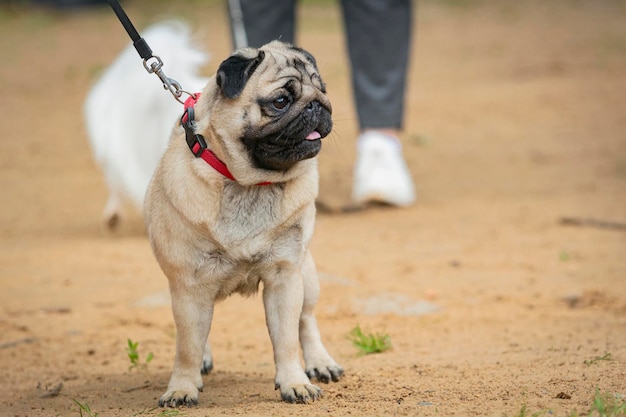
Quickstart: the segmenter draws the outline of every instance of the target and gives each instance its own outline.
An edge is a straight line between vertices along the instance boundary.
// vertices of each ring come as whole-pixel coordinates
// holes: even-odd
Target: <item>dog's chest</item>
[[[221,203],[220,215],[208,226],[211,239],[207,243],[202,254],[198,272],[216,285],[217,298],[222,298],[234,292],[249,294],[256,292],[259,282],[263,279],[270,278],[288,265],[294,266],[299,264],[304,252],[304,233],[298,216],[293,213],[284,213],[281,201],[282,194],[280,190],[253,190],[242,193],[225,193]]]
[[[225,188],[220,204],[219,214],[209,226],[214,236],[222,246],[234,251],[239,250],[249,255],[243,257],[254,257],[256,253],[267,251],[268,241],[272,235],[279,232],[282,225],[285,221],[285,214],[282,205],[283,192],[281,186],[261,186],[244,188],[233,184]]]

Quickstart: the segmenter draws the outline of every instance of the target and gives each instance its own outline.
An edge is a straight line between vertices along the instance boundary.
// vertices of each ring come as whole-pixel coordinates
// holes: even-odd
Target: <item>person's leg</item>
[[[402,129],[407,68],[410,48],[412,13],[411,0],[342,0],[343,13],[346,30],[354,95],[357,106],[359,125],[362,130],[370,128]]]
[[[295,0],[229,0],[228,3],[231,20],[231,28],[233,36],[233,42],[236,48],[246,46],[255,47],[259,47],[270,41],[277,39],[290,43],[294,43],[295,23]],[[238,20],[243,22],[247,44],[242,46],[241,41],[236,41],[242,37],[236,33],[236,23]]]
[[[402,155],[401,145],[398,138],[403,125],[405,92],[411,36],[412,12],[411,0],[342,0],[343,13],[346,30],[353,88],[360,129],[357,158],[354,174],[353,199],[359,203],[373,200],[401,206],[410,205],[415,199],[414,186]]]

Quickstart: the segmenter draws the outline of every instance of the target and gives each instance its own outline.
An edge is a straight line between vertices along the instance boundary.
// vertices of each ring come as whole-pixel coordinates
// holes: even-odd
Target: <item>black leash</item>
[[[181,98],[182,94],[193,95],[182,89],[181,85],[177,81],[166,76],[162,69],[164,63],[159,56],[153,54],[151,49],[145,40],[140,35],[121,6],[118,0],[107,0],[113,10],[133,42],[133,45],[142,59],[144,67],[149,74],[155,73],[159,78],[163,84],[163,88],[170,91],[174,98],[182,104],[185,104]]]
[[[153,57],[153,54],[151,49],[147,43],[139,34],[123,9],[117,0],[108,0],[109,5],[110,5],[123,26],[132,40],[133,41],[133,45],[139,54],[143,59],[149,59]]]

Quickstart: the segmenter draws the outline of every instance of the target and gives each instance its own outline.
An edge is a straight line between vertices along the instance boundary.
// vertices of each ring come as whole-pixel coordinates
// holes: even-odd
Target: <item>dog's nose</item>
[[[317,101],[313,101],[309,102],[306,108],[306,110],[310,112],[315,111],[316,111],[320,108],[321,104]]]

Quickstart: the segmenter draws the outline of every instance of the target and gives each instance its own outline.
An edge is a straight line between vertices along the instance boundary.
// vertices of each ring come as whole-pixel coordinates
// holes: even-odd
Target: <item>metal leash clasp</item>
[[[143,60],[143,66],[149,74],[155,73],[161,81],[164,89],[168,90],[178,102],[184,105],[184,101],[181,98],[183,93],[192,96],[192,94],[182,89],[181,85],[177,81],[166,76],[162,69],[163,63],[160,57],[153,54],[151,49],[145,40],[139,34],[123,9],[117,0],[108,0],[108,2],[133,42],[133,45]]]
[[[163,88],[170,91],[170,92],[176,100],[182,104],[185,102],[181,99],[182,94],[184,93],[191,96],[192,94],[182,89],[182,88],[179,82],[167,76],[162,70],[163,62],[159,56],[153,55],[143,60],[143,65],[147,72],[151,74],[153,73],[157,75],[163,84]]]

